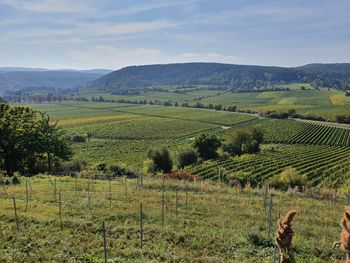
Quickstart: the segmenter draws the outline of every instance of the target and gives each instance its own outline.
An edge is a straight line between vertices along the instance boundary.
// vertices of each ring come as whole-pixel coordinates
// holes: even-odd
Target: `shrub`
[[[247,185],[248,183],[252,185],[255,185],[256,183],[251,181],[251,174],[247,172],[238,171],[240,172],[231,173],[227,175],[226,174],[226,179],[228,182],[230,186],[239,186],[243,187]]]
[[[75,134],[71,136],[71,141],[74,142],[78,143],[83,142],[87,141],[86,140],[86,137],[82,135],[76,134]]]
[[[100,163],[96,165],[96,169],[100,172],[105,173],[107,169],[107,164],[103,162],[104,163]]]
[[[178,168],[183,168],[186,166],[193,164],[197,162],[199,157],[197,152],[195,150],[191,149],[185,149],[180,152],[177,157],[177,164]]]
[[[246,238],[249,243],[255,247],[265,247],[263,248],[273,247],[274,245],[272,241],[264,237],[258,232],[249,232],[248,234],[247,232]]]
[[[214,135],[201,134],[198,138],[195,139],[193,146],[197,151],[199,155],[199,157],[203,159],[204,160],[213,159],[217,157],[217,151],[218,149],[221,145],[221,141]]]
[[[87,164],[85,161],[74,159],[74,160],[66,162],[60,163],[55,168],[55,172],[63,172],[67,173],[74,172],[81,172]]]
[[[227,139],[227,143],[223,146],[223,150],[230,154],[231,155],[240,155],[246,153],[255,153],[260,151],[260,145],[263,141],[264,140],[264,136],[261,130],[254,128],[250,128],[248,129],[242,129],[236,130],[232,133],[228,134]]]
[[[20,180],[19,179],[15,174],[12,178],[12,184],[16,185],[21,183],[20,182]]]
[[[281,189],[286,190],[290,187],[296,187],[301,188],[301,187],[306,185],[306,178],[305,176],[300,174],[295,168],[291,167],[287,167],[278,175],[271,178],[270,177],[269,184],[270,186]]]
[[[169,174],[168,175],[169,178],[173,179],[189,181],[191,182],[200,180],[200,177],[196,175],[190,174],[192,173],[181,171],[177,171],[179,172],[173,172]]]
[[[151,150],[148,154],[149,159],[152,160],[152,164],[149,167],[149,172],[155,173],[158,172],[168,173],[172,171],[173,162],[170,156],[168,149],[164,147],[160,150]]]

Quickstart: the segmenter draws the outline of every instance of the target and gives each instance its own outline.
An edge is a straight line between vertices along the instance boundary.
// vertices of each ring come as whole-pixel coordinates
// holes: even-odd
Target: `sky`
[[[350,0],[140,0],[136,1],[126,0],[0,0],[0,67],[28,67],[58,69],[89,69],[96,68],[117,69],[131,65],[190,62],[214,62],[240,64],[286,66],[296,66],[312,63],[335,63],[350,62]]]

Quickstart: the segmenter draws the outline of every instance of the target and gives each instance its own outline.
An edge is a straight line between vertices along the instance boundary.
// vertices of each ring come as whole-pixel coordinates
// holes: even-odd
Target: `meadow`
[[[274,85],[275,88],[290,89],[287,91],[272,91],[250,92],[233,92],[218,90],[207,90],[202,87],[198,90],[194,90],[188,91],[184,88],[184,93],[175,93],[170,87],[163,87],[164,91],[141,91],[139,95],[128,96],[120,95],[114,95],[107,93],[103,93],[95,91],[84,91],[80,95],[90,99],[93,97],[97,98],[101,96],[105,98],[118,100],[122,99],[129,100],[141,100],[166,102],[167,101],[174,103],[177,102],[180,104],[184,102],[194,105],[199,102],[205,105],[214,104],[220,104],[224,106],[237,106],[238,109],[245,110],[249,110],[258,112],[271,111],[286,111],[290,109],[295,109],[298,113],[306,115],[314,115],[321,116],[329,120],[334,121],[337,114],[347,114],[350,109],[350,98],[346,96],[344,92],[326,88],[316,89],[305,83],[294,83],[296,84]],[[300,88],[305,86],[305,91]]]
[[[222,133],[226,128],[256,120],[256,116],[213,111],[159,106],[112,103],[65,103],[61,104],[33,104],[27,105],[35,109],[46,112],[50,115],[52,122],[58,121],[58,125],[62,127],[68,134],[79,134],[85,136],[89,133],[92,139],[84,143],[72,143],[74,158],[84,160],[91,164],[96,164],[100,162],[115,163],[122,163],[135,168],[142,168],[143,163],[150,149],[166,146],[174,153],[185,147],[189,146],[194,137],[201,133]]]
[[[104,262],[104,232],[106,243],[106,256],[110,262],[270,262],[277,260],[277,253],[273,241],[277,217],[292,208],[298,211],[293,228],[295,233],[293,240],[297,262],[330,263],[341,262],[344,254],[331,246],[338,239],[341,228],[338,223],[342,215],[342,209],[347,204],[346,197],[340,192],[336,199],[319,200],[302,197],[292,192],[288,194],[270,190],[265,203],[263,189],[241,188],[232,188],[224,184],[205,181],[188,182],[159,178],[127,179],[123,177],[106,180],[83,178],[35,176],[27,181],[23,178],[21,184],[0,189],[0,262],[46,262],[50,261],[63,262]],[[17,221],[15,216],[13,198],[15,197]]]

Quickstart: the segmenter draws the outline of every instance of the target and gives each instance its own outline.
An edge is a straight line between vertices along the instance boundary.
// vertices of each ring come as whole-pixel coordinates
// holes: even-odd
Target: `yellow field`
[[[336,106],[339,105],[349,105],[350,103],[350,97],[346,97],[345,95],[341,94],[336,94],[338,95],[334,95],[330,96],[330,98],[332,105]]]
[[[75,125],[100,122],[116,121],[120,120],[120,121],[124,120],[128,120],[142,118],[143,116],[132,114],[117,114],[119,115],[105,116],[88,117],[82,118],[77,118],[58,120],[58,125],[66,127]]]

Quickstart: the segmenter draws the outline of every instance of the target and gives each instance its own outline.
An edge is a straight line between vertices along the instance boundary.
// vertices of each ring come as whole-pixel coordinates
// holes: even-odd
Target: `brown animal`
[[[350,208],[346,208],[344,211],[344,216],[341,221],[342,230],[340,236],[340,240],[341,244],[340,245],[341,249],[345,251],[346,253],[346,258],[345,263],[350,263]]]
[[[286,215],[278,220],[278,227],[275,238],[276,244],[279,250],[280,254],[280,262],[283,263],[294,263],[295,261],[292,248],[292,235],[293,237],[292,221],[297,212],[296,210],[290,210]]]

